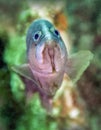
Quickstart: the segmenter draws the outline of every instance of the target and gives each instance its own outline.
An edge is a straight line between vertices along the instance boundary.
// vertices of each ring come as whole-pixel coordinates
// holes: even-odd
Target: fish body
[[[75,82],[79,79],[81,75],[87,67],[89,64],[93,56],[91,52],[89,51],[81,51],[77,53],[70,56],[69,56],[65,45],[58,31],[54,26],[53,24],[48,21],[44,19],[37,19],[31,24],[28,30],[26,40],[27,52],[26,50],[28,62],[27,63],[19,66],[15,66],[14,65],[13,70],[20,75],[24,82],[26,86],[26,92],[29,93],[29,92],[33,94],[34,92],[38,92],[41,98],[42,103],[48,110],[50,107],[51,101],[54,96],[59,88],[61,87],[61,84],[63,80],[64,74],[66,74]]]
[[[27,35],[26,44],[27,42],[27,54],[29,66],[32,72],[35,76],[35,79],[38,84],[38,87],[47,95],[54,95],[56,91],[61,85],[63,79],[63,75],[64,75],[67,58],[67,51],[64,43],[58,31],[51,23],[46,20],[44,20],[40,19],[42,20],[37,20],[33,22],[29,28]]]

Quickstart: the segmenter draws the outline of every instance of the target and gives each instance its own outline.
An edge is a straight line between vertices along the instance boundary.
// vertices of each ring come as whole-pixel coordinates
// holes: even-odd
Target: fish
[[[20,65],[16,66],[16,65],[12,67],[13,71],[15,71],[21,78],[25,84],[26,88],[26,94],[30,96],[32,93],[32,95],[37,92],[39,95],[43,106],[49,111],[52,109],[52,101],[57,92],[61,86],[64,76],[64,74],[68,75],[73,82],[76,83],[79,79],[80,77],[89,65],[91,60],[93,57],[93,55],[89,50],[85,51],[80,51],[76,53],[69,55],[64,42],[59,31],[58,30],[51,22],[45,19],[35,19],[31,24],[28,30],[26,38],[26,50],[27,60],[25,64]]]

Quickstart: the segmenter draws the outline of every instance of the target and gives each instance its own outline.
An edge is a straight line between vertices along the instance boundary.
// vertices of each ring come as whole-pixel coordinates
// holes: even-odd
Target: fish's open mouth
[[[29,52],[29,61],[32,68],[40,73],[51,74],[56,73],[60,71],[61,71],[61,69],[63,70],[66,59],[65,58],[65,52],[64,52],[56,41],[46,41],[48,42],[44,42],[43,44],[36,47],[34,51],[33,48],[34,48],[33,46]]]
[[[58,71],[55,63],[56,63],[55,59],[56,60],[55,56],[57,52],[58,50],[59,52],[59,48],[56,46],[52,47],[46,46],[43,51],[43,55],[42,53],[43,57],[44,64],[45,63],[49,63],[51,67],[51,73],[57,72]]]

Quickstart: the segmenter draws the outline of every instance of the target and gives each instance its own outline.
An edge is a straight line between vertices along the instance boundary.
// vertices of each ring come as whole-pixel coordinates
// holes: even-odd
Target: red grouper
[[[61,86],[61,84],[63,80],[64,74],[66,74],[71,78],[73,82],[75,82],[79,79],[81,75],[88,66],[90,63],[91,58],[92,60],[93,54],[89,51],[81,51],[72,55],[69,56],[65,45],[58,31],[53,25],[53,24],[48,21],[44,19],[36,19],[38,20],[34,20],[30,26],[27,33],[26,44],[27,42],[27,54],[28,62],[25,64],[17,66],[12,67],[14,71],[20,75],[24,82],[26,86],[26,94],[29,95],[33,94],[33,93],[37,92],[39,93],[42,104],[46,109],[50,111],[52,103],[52,100],[57,91]]]

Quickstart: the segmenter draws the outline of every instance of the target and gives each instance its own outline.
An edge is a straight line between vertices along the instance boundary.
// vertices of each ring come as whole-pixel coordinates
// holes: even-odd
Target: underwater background
[[[101,0],[86,0],[82,1],[78,0],[65,0],[61,1],[57,0],[44,1],[38,0],[25,0],[20,1],[16,0],[0,0],[0,130],[101,130]],[[82,50],[89,50],[95,55],[90,65],[81,77],[74,87],[71,81],[64,81],[64,87],[61,92],[54,101],[53,112],[50,116],[45,109],[41,106],[40,99],[37,93],[26,103],[25,98],[25,87],[19,76],[11,70],[11,66],[21,64],[26,62],[26,32],[31,22],[38,18],[46,18],[53,22],[54,24],[59,30],[68,48],[69,53],[73,53]]]

